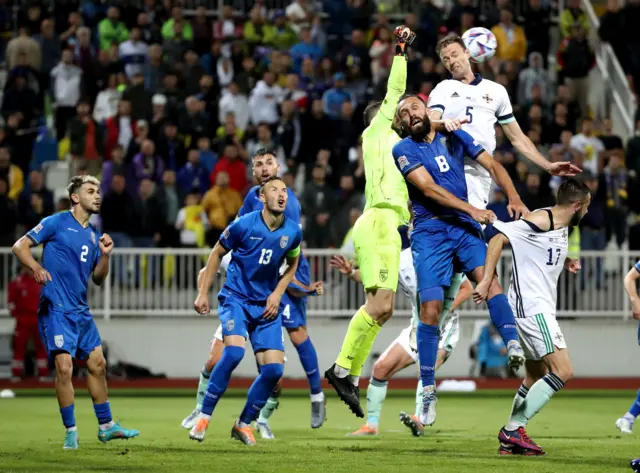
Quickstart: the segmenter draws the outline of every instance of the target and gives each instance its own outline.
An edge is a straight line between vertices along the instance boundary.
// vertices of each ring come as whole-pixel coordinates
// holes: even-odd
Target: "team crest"
[[[562,343],[563,341],[563,335],[559,332],[555,335],[555,339],[558,343]]]
[[[447,137],[444,136],[440,138],[440,141],[442,145],[446,147],[448,146],[447,143]]]
[[[284,249],[287,245],[289,240],[289,237],[287,236],[282,236],[280,240],[280,247]]]
[[[64,344],[64,339],[63,335],[55,335],[54,338],[54,342],[56,347],[58,348],[62,348]]]
[[[229,332],[233,331],[233,330],[235,326],[234,320],[228,320],[226,323],[226,330]]]
[[[93,231],[91,234],[91,241],[94,246],[96,243],[96,239],[95,234]]]
[[[387,280],[388,276],[388,270],[386,269],[381,269],[379,273],[379,278],[381,282],[385,282]]]

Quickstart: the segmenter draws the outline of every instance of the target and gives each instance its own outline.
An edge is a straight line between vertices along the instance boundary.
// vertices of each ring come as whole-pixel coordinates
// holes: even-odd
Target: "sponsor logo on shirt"
[[[409,162],[406,156],[402,155],[398,160],[398,163],[400,167],[400,170],[402,170],[409,165]]]
[[[33,230],[33,233],[38,234],[43,228],[42,224],[38,224]]]
[[[250,236],[250,239],[253,240],[259,240],[259,241],[263,239],[259,237],[256,237]]]
[[[451,96],[451,98],[458,98],[460,97],[458,93],[456,92],[454,92]]]
[[[67,230],[78,233],[79,232],[75,229],[68,227]]]

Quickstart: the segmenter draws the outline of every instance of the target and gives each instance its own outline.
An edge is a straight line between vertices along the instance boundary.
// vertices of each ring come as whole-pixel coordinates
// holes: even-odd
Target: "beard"
[[[582,218],[582,217],[580,214],[580,212],[575,212],[577,213],[574,213],[569,222],[569,227],[574,227],[578,225]]]
[[[409,134],[413,140],[418,141],[423,141],[428,134],[429,134],[431,130],[431,126],[429,118],[425,112],[424,118],[423,116],[422,121],[418,126],[414,127],[408,126]],[[407,127],[404,128],[407,129]]]

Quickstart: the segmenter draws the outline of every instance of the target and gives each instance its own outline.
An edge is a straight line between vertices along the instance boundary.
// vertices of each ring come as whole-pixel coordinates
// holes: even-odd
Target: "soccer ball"
[[[497,41],[495,36],[492,32],[485,28],[479,27],[475,27],[468,30],[463,34],[462,38],[466,46],[470,53],[470,61],[476,63],[481,63],[487,61],[495,54],[497,47]]]

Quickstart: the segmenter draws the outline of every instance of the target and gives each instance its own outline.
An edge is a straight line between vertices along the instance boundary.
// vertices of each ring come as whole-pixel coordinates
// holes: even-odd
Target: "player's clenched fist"
[[[404,25],[396,27],[394,31],[394,35],[396,38],[397,43],[402,44],[406,44],[410,45],[414,41],[416,34],[409,28]]]
[[[209,299],[207,294],[201,294],[199,293],[194,303],[194,307],[197,313],[201,315],[207,315],[210,311]]]
[[[477,222],[484,225],[493,223],[497,218],[493,211],[487,210],[476,209],[472,212],[471,217]]]
[[[320,296],[324,294],[324,290],[323,283],[322,281],[317,281],[312,284],[311,287],[312,290],[315,290],[315,294],[318,296]]]
[[[107,234],[105,233],[100,237],[99,242],[99,248],[101,252],[101,254],[105,256],[109,256],[111,253],[114,247],[113,241],[111,237]]]

